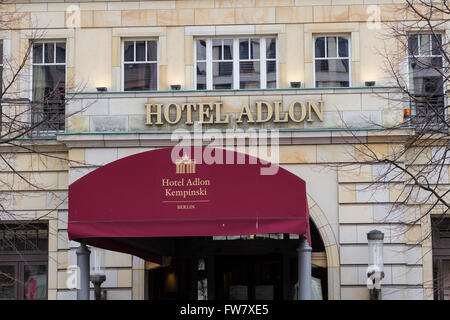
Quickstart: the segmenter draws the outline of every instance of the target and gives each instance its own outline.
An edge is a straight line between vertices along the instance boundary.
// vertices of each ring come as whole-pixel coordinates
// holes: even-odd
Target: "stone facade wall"
[[[60,230],[67,229],[68,204],[67,200],[68,177],[67,148],[53,141],[42,142],[38,145],[25,143],[27,148],[32,148],[34,152],[27,152],[22,148],[7,148],[3,145],[0,151],[2,156],[0,167],[0,187],[2,210],[0,220],[7,221],[43,221],[48,223],[48,249],[49,253],[48,266],[48,299],[56,299],[58,285],[57,270],[67,265],[67,258],[61,250],[67,246],[67,233]]]
[[[346,34],[351,36],[351,64],[352,86],[361,86],[367,80],[375,81],[380,85],[389,84],[382,69],[383,59],[377,50],[397,48],[397,43],[382,38],[390,33],[384,22],[392,23],[413,18],[401,10],[404,1],[398,0],[379,1],[375,0],[330,1],[193,1],[175,1],[49,2],[14,3],[2,5],[2,11],[16,11],[21,17],[12,30],[0,32],[0,37],[6,40],[12,56],[18,56],[26,51],[28,40],[32,35],[31,28],[40,28],[45,31],[38,36],[44,39],[67,39],[67,81],[74,90],[95,91],[95,87],[106,86],[111,91],[121,91],[121,40],[128,38],[149,38],[158,40],[158,90],[168,90],[172,84],[181,84],[182,89],[194,89],[194,66],[193,47],[195,38],[221,36],[254,36],[275,35],[278,40],[278,83],[280,88],[288,88],[291,81],[301,81],[305,87],[313,87],[313,34]],[[373,16],[374,9],[381,23],[374,27],[367,23]],[[24,83],[21,87],[27,92],[28,84]]]
[[[229,115],[230,121],[226,124],[203,124],[204,129],[214,128],[223,130],[236,129],[285,129],[299,130],[359,128],[374,128],[395,126],[403,121],[403,106],[401,102],[402,96],[397,88],[338,88],[334,89],[270,90],[219,91],[207,92],[191,91],[187,92],[147,93],[124,93],[86,94],[79,94],[69,103],[68,112],[73,115],[68,119],[67,133],[96,132],[136,132],[153,131],[170,132],[176,129],[192,130],[193,125],[186,124],[186,112],[184,112],[180,122],[176,124],[170,124],[165,120],[162,125],[146,125],[146,111],[145,104],[163,104],[163,108],[174,102],[180,106],[184,103],[222,103],[222,116]],[[255,120],[256,118],[256,102],[268,102],[274,108],[274,102],[280,102],[280,112],[287,112],[291,103],[298,101],[306,103],[312,101],[318,105],[318,101],[323,101],[323,121],[319,120],[313,112],[311,122],[307,117],[301,122],[276,123],[272,120],[262,123],[247,123],[245,116],[242,123],[237,123],[243,105],[248,105]],[[198,121],[198,109],[192,113],[192,121]],[[299,108],[295,108],[295,116],[299,118]],[[173,120],[175,115],[170,114]]]

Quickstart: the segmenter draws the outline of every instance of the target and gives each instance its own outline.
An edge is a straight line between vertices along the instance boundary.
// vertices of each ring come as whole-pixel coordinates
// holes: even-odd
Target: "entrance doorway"
[[[165,257],[163,265],[152,265],[147,274],[148,298],[152,300],[178,299],[201,300],[297,300],[298,272],[298,259],[297,250],[299,243],[298,236],[286,234],[272,234],[274,235],[219,237],[195,237],[173,238],[170,247],[174,248],[170,257]],[[327,268],[322,264],[315,264],[314,255],[324,253],[324,247],[317,230],[311,222],[312,243],[313,247],[312,275],[313,299],[327,299]]]
[[[293,299],[294,287],[297,280],[295,269],[291,267],[296,258],[283,257],[281,254],[269,254],[265,255],[239,256],[222,256],[216,257],[215,284],[215,297],[219,300],[280,300],[284,298],[289,299]]]

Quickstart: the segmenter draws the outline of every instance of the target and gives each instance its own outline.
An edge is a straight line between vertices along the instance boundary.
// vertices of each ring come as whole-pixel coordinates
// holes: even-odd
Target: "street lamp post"
[[[371,300],[381,300],[381,281],[384,277],[383,264],[383,245],[384,235],[381,231],[377,230],[373,230],[368,233],[367,234],[369,254],[369,265],[367,271],[367,284]]]
[[[106,290],[101,290],[101,285],[106,279],[105,270],[104,255],[104,251],[98,248],[92,247],[92,257],[93,261],[92,266],[90,277],[90,281],[94,284],[94,294],[95,300],[106,300]]]

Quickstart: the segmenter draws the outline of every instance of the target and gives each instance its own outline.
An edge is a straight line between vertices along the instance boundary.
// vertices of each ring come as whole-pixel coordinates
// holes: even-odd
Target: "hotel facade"
[[[3,113],[11,106],[37,105],[21,115],[30,125],[48,117],[28,135],[1,144],[0,299],[77,299],[77,291],[72,285],[81,241],[91,246],[91,266],[97,266],[100,257],[105,276],[106,299],[298,299],[298,244],[304,235],[312,247],[311,260],[313,299],[368,299],[367,270],[369,259],[367,233],[375,229],[384,233],[382,299],[450,299],[450,249],[447,218],[435,229],[432,222],[446,211],[437,205],[429,214],[431,201],[402,201],[408,182],[401,170],[382,176],[387,165],[383,161],[415,133],[414,125],[402,126],[408,115],[419,115],[386,70],[385,49],[393,50],[399,58],[398,70],[410,70],[409,54],[421,54],[442,62],[442,52],[434,50],[436,38],[432,33],[412,32],[408,43],[417,47],[418,52],[406,52],[388,27],[419,19],[401,8],[406,4],[399,0],[282,0],[54,1],[17,1],[0,5],[1,14],[18,17],[11,26],[0,31],[3,79],[8,80],[8,69],[30,52],[20,75],[2,98]],[[256,174],[263,164],[210,164],[182,151],[175,160],[168,155],[181,136],[199,144],[194,149],[204,157],[208,150],[234,158],[243,153],[247,162],[260,158],[275,163],[276,174]],[[400,166],[424,166],[437,147],[428,147],[412,160],[406,156]],[[448,39],[450,30],[447,15],[434,15],[440,39]],[[450,171],[445,164],[435,183],[448,189]],[[425,73],[410,79],[409,86],[417,86],[437,75]],[[446,84],[440,83],[442,108],[446,102]],[[91,300],[95,294],[91,283]]]

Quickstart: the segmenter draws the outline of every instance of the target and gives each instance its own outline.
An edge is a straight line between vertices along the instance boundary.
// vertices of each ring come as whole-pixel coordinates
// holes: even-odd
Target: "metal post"
[[[80,275],[79,279],[80,283],[79,289],[77,289],[77,300],[89,300],[90,296],[90,285],[89,281],[90,269],[90,251],[83,240],[80,245],[76,251],[77,259],[77,263]]]
[[[307,239],[301,236],[301,240],[297,250],[298,252],[298,296],[299,300],[311,300],[312,290],[312,285],[311,262],[311,253],[312,249],[309,245]]]

